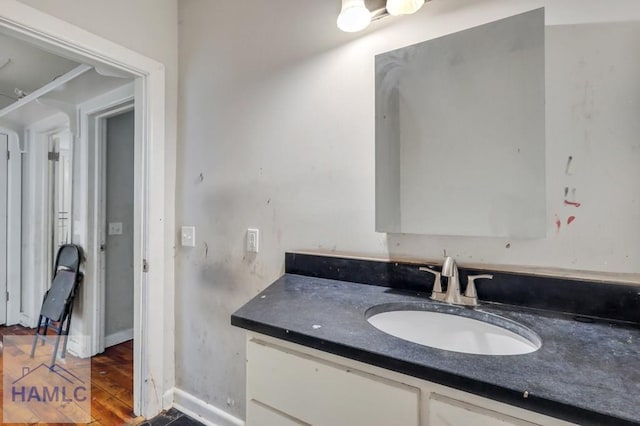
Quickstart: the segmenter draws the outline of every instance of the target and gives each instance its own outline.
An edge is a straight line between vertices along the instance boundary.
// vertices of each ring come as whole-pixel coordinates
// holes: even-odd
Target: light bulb
[[[389,14],[395,16],[415,13],[424,5],[425,1],[423,0],[387,0],[386,8]]]
[[[342,0],[342,8],[337,20],[337,25],[340,30],[347,32],[356,32],[364,29],[371,23],[371,14],[365,5],[364,0]]]

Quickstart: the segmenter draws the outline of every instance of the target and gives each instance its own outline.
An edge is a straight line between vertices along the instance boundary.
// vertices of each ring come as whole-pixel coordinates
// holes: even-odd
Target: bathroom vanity
[[[470,274],[493,272],[494,279],[478,283],[479,307],[458,307],[430,299],[435,276],[419,270],[424,265],[287,253],[286,274],[232,315],[231,324],[248,329],[247,358],[247,425],[281,425],[494,425],[639,424],[640,416],[640,288],[630,283],[619,284],[460,268],[461,283]],[[367,319],[382,312],[401,311],[436,312],[493,322],[514,331],[540,347],[518,355],[490,355],[439,349],[399,338],[375,328]],[[437,326],[447,327],[446,320]]]

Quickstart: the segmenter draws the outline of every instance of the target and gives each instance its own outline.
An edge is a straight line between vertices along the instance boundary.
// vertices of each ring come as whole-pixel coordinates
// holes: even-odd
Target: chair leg
[[[35,334],[31,352],[31,358],[33,358],[35,354],[35,351],[37,343],[39,339],[40,334],[40,330],[42,322],[42,316],[40,316],[38,321],[38,325],[36,329],[36,334]]]
[[[35,356],[36,352],[36,345],[38,344],[38,340],[40,336],[40,322],[38,319],[38,328],[36,328],[36,334],[37,335],[33,336],[33,345],[31,345],[31,358],[33,358]]]
[[[47,318],[46,317],[44,324],[44,329],[42,335],[46,337],[43,339],[42,340],[41,346],[45,345],[48,328],[50,324],[50,320]]]
[[[67,348],[68,338],[68,334],[64,334],[63,337],[63,345],[60,357],[61,359],[65,359]]]
[[[58,333],[56,339],[56,341],[54,347],[53,353],[52,355],[50,368],[53,368],[55,364],[55,361],[59,345],[59,343],[61,335],[62,334]]]
[[[65,358],[66,353],[67,349],[68,339],[69,333],[73,307],[71,303],[68,315],[66,315],[66,325],[64,333],[65,337],[62,351],[61,358]],[[62,327],[62,324],[59,325]]]

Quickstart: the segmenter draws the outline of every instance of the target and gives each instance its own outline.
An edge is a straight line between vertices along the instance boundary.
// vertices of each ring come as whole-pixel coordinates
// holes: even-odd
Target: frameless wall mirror
[[[424,234],[524,238],[544,238],[546,231],[545,157],[545,90],[544,9],[532,11],[396,50],[378,55],[375,60],[376,104],[376,230],[380,232]]]

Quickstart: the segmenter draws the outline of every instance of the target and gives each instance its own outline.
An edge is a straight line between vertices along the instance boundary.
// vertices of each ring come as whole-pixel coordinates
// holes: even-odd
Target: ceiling
[[[14,91],[17,87],[28,94],[38,89],[63,74],[80,65],[79,63],[54,55],[23,41],[0,34],[0,110],[18,99]]]

